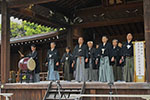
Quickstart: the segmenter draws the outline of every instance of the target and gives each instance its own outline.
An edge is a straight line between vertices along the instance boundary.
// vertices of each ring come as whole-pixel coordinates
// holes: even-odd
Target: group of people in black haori
[[[65,53],[63,55],[61,59],[60,58],[59,53],[56,48],[56,44],[53,42],[50,43],[50,48],[47,53],[46,60],[46,65],[48,65],[48,74],[47,79],[52,81],[59,80],[60,80],[59,73],[58,69],[59,71],[60,66],[63,66],[64,78],[64,80],[70,81],[75,79],[75,80],[79,82],[84,81],[93,81],[108,82],[121,81],[132,82],[134,77],[134,69],[133,48],[132,39],[133,37],[131,33],[127,33],[127,40],[124,44],[120,43],[117,39],[112,40],[112,44],[108,42],[108,37],[103,35],[102,39],[102,43],[101,43],[94,48],[94,44],[93,41],[88,41],[87,44],[84,44],[84,40],[82,36],[78,38],[78,43],[75,47],[72,53],[71,54],[70,47],[66,47],[65,49]]]

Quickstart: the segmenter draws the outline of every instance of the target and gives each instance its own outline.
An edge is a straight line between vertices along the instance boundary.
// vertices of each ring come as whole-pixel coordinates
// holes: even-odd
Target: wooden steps
[[[49,83],[48,88],[44,98],[42,99],[45,100],[75,100],[76,99],[73,95],[79,94],[83,94],[85,91],[85,82],[83,82],[83,85],[79,88],[63,88],[59,82],[50,82],[50,85]],[[52,88],[52,84],[55,83],[57,87],[58,88]]]

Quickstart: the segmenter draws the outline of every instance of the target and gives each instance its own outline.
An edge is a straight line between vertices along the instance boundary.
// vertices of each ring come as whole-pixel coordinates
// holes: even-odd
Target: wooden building
[[[11,50],[10,55],[10,71],[12,71],[12,70],[16,72],[18,71],[18,63],[21,58],[19,53],[17,52],[20,51],[24,54],[26,55],[31,52],[30,46],[33,44],[35,44],[37,46],[37,50],[39,54],[40,68],[42,73],[44,70],[44,72],[48,71],[45,69],[47,69],[44,65],[46,58],[45,59],[47,52],[47,51],[50,47],[50,42],[54,41],[55,42],[57,43],[57,47],[60,53],[61,56],[63,52],[63,49],[61,48],[65,48],[66,44],[64,37],[66,33],[65,31],[61,31],[59,32],[53,32],[41,34],[29,36],[22,37],[18,38],[14,38],[10,40],[10,46]]]
[[[36,84],[30,86],[22,85],[18,85],[12,86],[14,85],[7,84],[9,75],[10,67],[10,57],[11,59],[10,51],[15,55],[18,49],[22,51],[26,51],[26,47],[25,43],[30,42],[37,40],[39,41],[42,40],[41,43],[45,43],[43,39],[48,37],[41,38],[42,34],[34,40],[26,38],[25,41],[20,39],[21,40],[13,40],[17,42],[11,42],[9,37],[10,29],[10,16],[12,16],[25,20],[47,26],[55,28],[65,28],[65,33],[62,34],[62,38],[54,40],[58,42],[58,45],[62,48],[65,46],[69,46],[73,49],[77,39],[80,36],[84,36],[85,42],[89,40],[93,40],[96,45],[100,42],[100,38],[104,35],[107,35],[111,41],[112,39],[116,38],[123,42],[125,41],[127,32],[131,32],[133,35],[135,40],[146,40],[146,53],[147,69],[148,77],[147,81],[150,82],[150,39],[150,10],[149,12],[150,6],[150,0],[0,0],[2,19],[2,28],[1,51],[1,81],[4,85],[3,92],[11,92],[15,93],[14,100],[20,100],[18,93],[21,93],[20,97],[21,96],[28,91],[32,91],[33,94],[28,94],[27,99],[22,100],[35,100],[35,98],[43,98],[43,94],[44,94],[46,90],[47,84],[40,84],[36,85]],[[129,83],[125,84],[116,84],[120,94],[150,94],[150,88],[148,83]],[[108,88],[106,84],[96,83],[91,83],[87,84],[88,93],[102,93],[103,88],[107,92]],[[23,43],[24,49],[16,48]],[[72,86],[78,87],[79,84],[72,84]],[[64,84],[64,86],[69,87],[71,84]],[[55,38],[57,33],[51,36]],[[45,46],[48,48],[48,41]],[[37,97],[34,93],[40,94]],[[91,99],[96,100],[96,97]],[[93,87],[98,85],[100,87]],[[142,100],[136,98],[135,100]],[[133,100],[131,98],[127,100]],[[113,89],[115,90],[115,86]],[[9,44],[12,43],[12,45]]]

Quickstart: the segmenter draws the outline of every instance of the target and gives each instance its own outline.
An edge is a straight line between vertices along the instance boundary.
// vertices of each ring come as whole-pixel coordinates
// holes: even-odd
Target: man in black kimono
[[[93,41],[89,41],[87,42],[88,48],[88,62],[86,63],[86,67],[85,71],[87,71],[85,73],[86,77],[86,81],[97,81],[98,73],[98,71],[95,67],[95,59],[96,53],[95,55],[96,51],[94,47],[93,49]]]
[[[81,81],[85,81],[85,62],[88,62],[88,53],[87,46],[84,44],[82,43],[84,42],[83,37],[79,37],[78,41],[78,45],[76,45],[73,52],[73,56],[74,60],[72,66],[74,66],[76,71],[75,74],[75,80],[80,82]]]
[[[33,78],[33,82],[39,82],[40,80],[40,75],[39,77],[40,69],[38,56],[38,52],[36,51],[36,47],[33,43],[33,45],[31,45],[31,53],[30,53],[25,57],[33,58],[34,62],[35,60],[36,66],[34,71],[32,71]],[[30,78],[30,77],[28,73],[27,78]],[[24,55],[21,55],[21,57],[24,57]],[[29,80],[30,79],[28,79],[28,80]]]
[[[123,50],[122,54],[123,53],[122,59],[126,60],[125,61],[124,71],[123,75],[124,77],[124,81],[129,82],[133,82],[134,80],[134,63],[133,50],[133,46],[132,41],[133,37],[131,33],[128,33],[127,36],[127,42],[124,44],[122,50]]]
[[[119,67],[120,55],[121,51],[120,53],[120,47],[118,47],[118,40],[116,39],[115,38],[112,42],[113,47],[112,45],[111,59],[111,64],[113,68],[114,80],[116,81],[120,81],[121,79],[121,75],[122,77],[121,70],[122,72],[120,65]]]
[[[50,50],[48,50],[46,60],[46,65],[48,65],[48,80],[54,81],[59,80],[60,80],[58,69],[59,69],[59,54],[56,48],[55,47],[56,45],[53,41],[50,45]]]
[[[100,61],[99,74],[99,81],[104,82],[113,82],[114,81],[113,77],[113,73],[112,66],[110,66],[111,52],[111,47],[112,47],[110,43],[108,42],[108,38],[105,36],[103,36],[102,39],[102,44],[100,44],[98,50],[97,51],[97,61],[98,59],[99,57]],[[96,65],[98,62],[98,61],[97,62],[96,60]]]
[[[73,73],[73,70],[71,65],[72,65],[73,56],[72,55],[70,51],[70,47],[66,47],[66,51],[63,55],[62,60],[61,58],[61,63],[63,66],[64,76],[64,80],[66,80],[71,81]]]

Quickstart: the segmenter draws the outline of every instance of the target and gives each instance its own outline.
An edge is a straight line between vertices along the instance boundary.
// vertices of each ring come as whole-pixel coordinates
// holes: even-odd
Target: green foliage
[[[25,31],[25,35],[29,36],[27,35],[39,34],[49,32],[54,31],[54,29],[47,27],[36,24],[24,21],[23,20],[22,24]]]
[[[36,24],[25,21],[22,21],[22,24],[20,24],[13,22],[10,23],[11,33],[10,37],[17,37],[28,36],[36,34],[40,34],[49,32],[54,31],[56,31],[56,29],[51,29],[53,28],[43,26]],[[1,29],[1,24],[0,26],[0,31]]]
[[[16,23],[12,22],[10,23],[11,37],[13,37],[24,36],[25,34],[24,35],[24,30],[21,24]]]

